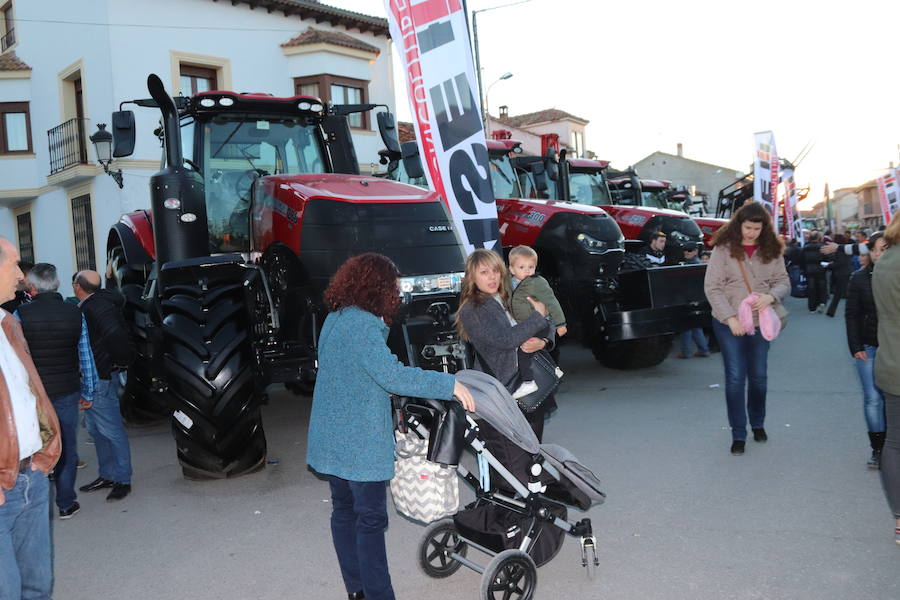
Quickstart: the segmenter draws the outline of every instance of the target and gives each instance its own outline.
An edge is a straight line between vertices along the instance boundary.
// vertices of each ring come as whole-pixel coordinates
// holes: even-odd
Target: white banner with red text
[[[804,244],[803,233],[803,226],[797,205],[798,201],[798,197],[794,175],[794,170],[790,168],[786,168],[782,173],[782,181],[784,188],[784,201],[783,203],[787,240],[793,239],[798,240],[801,246]]]
[[[401,57],[419,151],[429,186],[445,200],[467,253],[477,248],[500,249],[496,206],[490,177],[489,162],[475,72],[466,19],[461,0],[385,0],[391,35]]]
[[[778,232],[779,224],[777,205],[777,188],[779,181],[779,161],[773,133],[769,131],[754,133],[755,141],[754,178],[754,200],[764,205],[772,216],[774,228]]]
[[[898,189],[897,174],[897,169],[891,168],[882,176],[877,179],[877,185],[882,214],[885,225],[889,224],[892,217],[900,207],[900,189]]]

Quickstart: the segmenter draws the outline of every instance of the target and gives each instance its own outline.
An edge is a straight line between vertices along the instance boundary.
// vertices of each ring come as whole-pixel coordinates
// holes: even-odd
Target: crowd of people
[[[121,296],[102,288],[99,273],[82,270],[73,278],[74,299],[63,299],[54,265],[34,264],[24,276],[15,246],[0,237],[0,300],[8,301],[0,315],[0,480],[0,590],[21,590],[21,597],[49,598],[52,582],[48,476],[52,472],[59,518],[71,518],[80,508],[74,488],[80,413],[97,450],[98,478],[78,490],[88,492],[109,488],[107,501],[119,501],[131,493],[130,451],[118,404],[119,373],[135,356],[122,313]],[[318,373],[308,431],[307,465],[330,483],[332,506],[331,533],[346,593],[350,599],[394,599],[384,539],[388,521],[386,491],[395,469],[392,395],[457,400],[470,413],[476,409],[472,393],[452,375],[403,365],[386,345],[389,328],[401,302],[397,267],[385,256],[370,253],[348,259],[334,275],[323,297],[329,313],[322,327],[318,347]],[[731,455],[744,455],[749,428],[755,442],[766,442],[767,359],[770,343],[784,326],[783,302],[793,289],[787,266],[795,249],[785,247],[763,205],[748,202],[713,236],[710,254],[687,248],[682,263],[708,262],[704,289],[712,311],[712,334],[722,354]],[[810,312],[825,311],[824,256],[846,257],[833,272],[835,295],[826,313],[833,316],[844,294],[848,346],[858,372],[872,453],[867,465],[880,469],[885,495],[895,520],[895,539],[900,545],[900,222],[900,218],[864,242],[821,239],[814,232],[803,250]],[[515,397],[535,393],[532,359],[536,352],[548,352],[567,331],[566,318],[547,281],[537,275],[538,255],[528,247],[512,249],[508,266],[495,251],[476,249],[466,261],[456,321],[458,332],[474,349],[476,368],[495,377]],[[552,393],[524,416],[540,441],[547,416],[558,407]],[[682,333],[680,355],[688,357],[692,341],[698,357],[711,355],[706,336],[700,329]],[[654,235],[647,249],[649,262],[663,265],[665,235]],[[486,423],[480,433],[500,458],[499,438]],[[861,269],[851,270],[853,256],[863,258]]]
[[[118,395],[119,371],[134,359],[134,349],[122,312],[122,300],[113,292],[101,289],[101,276],[93,270],[78,271],[73,279],[74,298],[66,299],[58,292],[60,284],[55,265],[44,263],[26,266],[27,276],[21,269],[17,248],[7,240],[0,238],[0,321],[0,478],[0,597],[15,600],[21,598],[50,599],[53,583],[49,513],[51,475],[59,519],[72,518],[80,509],[75,488],[80,414],[96,450],[98,477],[78,490],[87,493],[108,488],[107,502],[121,501],[131,493],[131,457],[127,433],[121,418]]]

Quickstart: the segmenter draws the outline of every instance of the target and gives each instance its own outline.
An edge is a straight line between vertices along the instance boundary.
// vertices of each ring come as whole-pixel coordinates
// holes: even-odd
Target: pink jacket
[[[738,317],[740,303],[749,295],[742,276],[738,261],[732,258],[727,247],[718,246],[713,249],[705,276],[705,292],[712,309],[712,316],[724,324],[730,317]],[[760,254],[757,250],[749,260],[743,254],[745,268],[752,287],[752,291],[758,294],[770,294],[780,303],[790,291],[790,284],[783,259],[779,258],[766,263],[760,258]],[[754,325],[758,324],[758,315],[754,314]]]

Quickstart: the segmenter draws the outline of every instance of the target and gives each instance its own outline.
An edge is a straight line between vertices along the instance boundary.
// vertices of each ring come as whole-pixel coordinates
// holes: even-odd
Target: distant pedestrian
[[[846,297],[850,274],[858,268],[859,263],[852,260],[869,253],[869,247],[867,243],[849,242],[843,235],[839,234],[835,237],[834,243],[823,246],[822,253],[832,259],[831,268],[831,285],[832,297],[826,313],[830,317],[834,317],[840,300]],[[830,249],[835,251],[829,255]],[[853,264],[857,265],[855,270]]]
[[[782,301],[791,289],[783,258],[783,243],[774,231],[768,211],[758,202],[749,202],[736,211],[730,221],[718,230],[712,241],[713,249],[705,280],[705,292],[712,308],[713,329],[721,351],[725,372],[725,395],[732,435],[731,454],[738,455],[744,454],[748,417],[755,441],[765,442],[768,438],[764,425],[766,411],[768,342],[759,330],[759,312]],[[755,333],[748,335],[738,319],[739,305],[749,295],[746,282],[759,297],[752,305]]]
[[[71,518],[80,508],[75,492],[76,466],[78,461],[77,440],[80,401],[92,403],[98,382],[85,319],[78,307],[64,301],[58,290],[60,284],[55,266],[47,263],[38,263],[30,271],[26,278],[30,286],[32,301],[19,307],[15,314],[19,319],[35,365],[60,422],[62,438],[62,452],[54,473],[55,499],[61,519]]]
[[[872,279],[872,285],[878,319],[877,335],[879,346],[875,362],[875,383],[884,395],[886,418],[886,439],[881,461],[881,477],[888,503],[895,519],[895,540],[900,546],[900,217],[896,216],[884,232],[884,239],[887,248],[875,264]]]
[[[94,441],[98,460],[98,478],[78,489],[83,492],[92,492],[100,489],[111,488],[106,501],[116,501],[125,498],[131,491],[132,466],[128,437],[121,417],[118,393],[120,382],[119,375],[134,359],[136,351],[123,316],[124,298],[115,291],[100,289],[100,275],[94,271],[87,270],[77,273],[73,288],[87,322],[91,345],[99,378],[99,382],[93,403],[84,402],[86,428]]]
[[[876,470],[879,466],[885,438],[885,414],[884,399],[874,380],[874,364],[878,347],[877,327],[878,321],[876,308],[872,290],[872,274],[875,263],[883,252],[885,244],[882,233],[877,233],[870,241],[871,248],[868,254],[868,266],[854,272],[849,279],[845,309],[845,322],[849,350],[854,359],[863,392],[863,407],[872,453],[867,465]]]
[[[804,272],[807,282],[807,305],[810,312],[824,313],[828,297],[826,270],[826,257],[822,254],[823,238],[820,232],[815,231],[810,234],[809,241],[803,246],[803,256]]]
[[[318,351],[318,372],[309,424],[307,462],[312,469],[328,478],[332,503],[331,533],[346,591],[350,599],[393,600],[394,593],[389,572],[384,537],[388,522],[386,503],[386,484],[394,475],[394,441],[390,394],[449,400],[455,395],[467,410],[474,411],[475,407],[471,393],[450,374],[403,366],[386,345],[390,324],[400,305],[397,268],[386,256],[369,253],[354,257],[345,262],[333,277],[324,295],[329,312],[323,326]]]
[[[710,357],[710,349],[704,332],[702,328],[694,328],[679,333],[679,339],[680,351],[677,358],[687,359],[692,355],[691,344],[692,340],[697,349],[694,356],[699,357]],[[699,252],[699,248],[694,247],[684,250],[683,264],[700,264]]]
[[[59,422],[32,360],[19,322],[4,310],[0,310],[0,426],[0,598],[11,600],[51,598],[53,583],[51,548],[48,474],[57,463],[61,450],[61,439]],[[18,250],[7,240],[0,237],[0,301],[9,301],[14,297],[17,283],[24,278],[18,264]]]
[[[666,262],[666,254],[665,250],[667,241],[667,235],[659,230],[651,234],[651,235],[645,251],[645,258],[654,266],[663,266]]]

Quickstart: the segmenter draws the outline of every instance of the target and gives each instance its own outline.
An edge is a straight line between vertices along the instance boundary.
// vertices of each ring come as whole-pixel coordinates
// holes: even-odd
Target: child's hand
[[[533,309],[543,316],[545,317],[549,314],[545,304],[533,298],[534,297],[527,296],[526,298],[528,302],[530,302],[533,307]]]
[[[562,337],[566,335],[568,330],[566,326],[561,326],[556,328],[556,334],[558,337]]]

